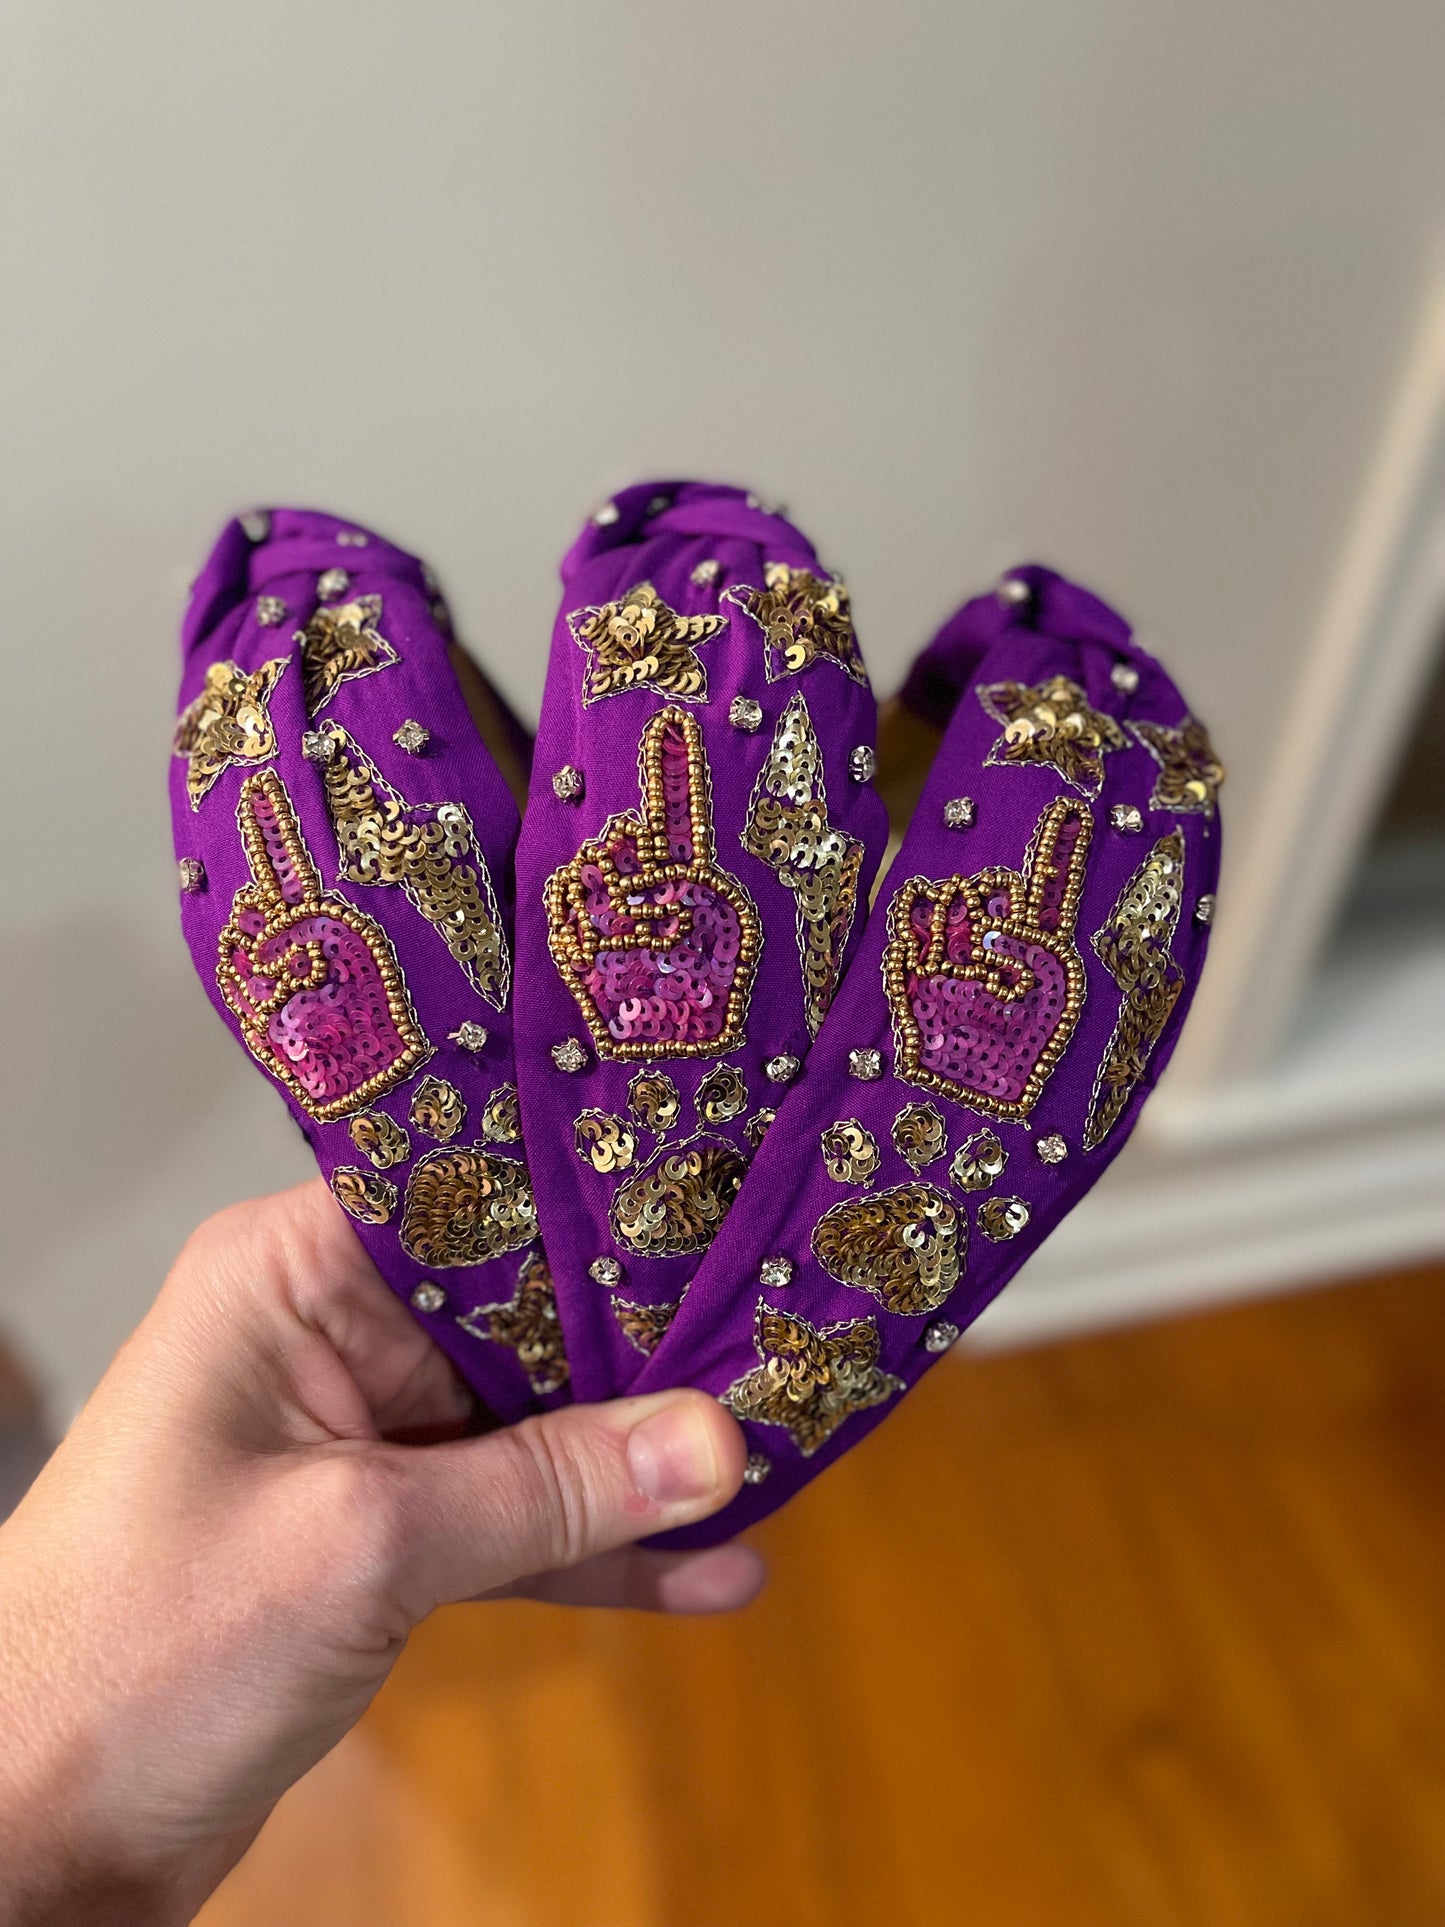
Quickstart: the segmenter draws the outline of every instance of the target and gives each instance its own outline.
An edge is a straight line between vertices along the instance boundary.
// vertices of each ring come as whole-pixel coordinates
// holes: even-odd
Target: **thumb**
[[[705,1518],[733,1498],[741,1486],[747,1450],[739,1426],[715,1399],[692,1389],[676,1389],[654,1395],[560,1409],[478,1439],[425,1448],[384,1447],[400,1521],[394,1569],[404,1611],[413,1623],[441,1604],[474,1598],[537,1573],[564,1568],[651,1534]]]

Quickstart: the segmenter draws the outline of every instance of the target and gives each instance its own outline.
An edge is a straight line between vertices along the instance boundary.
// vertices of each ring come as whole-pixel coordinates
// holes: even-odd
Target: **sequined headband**
[[[1113,1159],[1174,1045],[1203,959],[1218,867],[1218,760],[1168,675],[1105,604],[1042,567],[1023,567],[949,619],[878,723],[844,587],[792,525],[734,489],[672,482],[627,489],[594,518],[567,556],[525,817],[516,808],[531,748],[515,719],[455,647],[425,568],[376,536],[334,518],[284,509],[227,527],[192,594],[172,783],[185,935],[220,1013],[285,1096],[379,1270],[503,1422],[554,1403],[694,1383],[724,1400],[749,1435],[748,1484],[726,1512],[671,1539],[711,1544],[760,1519],[866,1433],[985,1306]],[[887,795],[902,843],[869,909],[888,834]]]

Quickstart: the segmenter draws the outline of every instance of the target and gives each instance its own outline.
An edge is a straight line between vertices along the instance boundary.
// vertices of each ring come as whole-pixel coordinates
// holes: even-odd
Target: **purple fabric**
[[[251,679],[275,733],[244,708],[215,769],[172,760],[177,856],[205,865],[202,887],[182,893],[184,932],[217,1010],[281,1090],[326,1172],[367,1166],[350,1134],[357,1111],[382,1112],[410,1135],[387,1222],[356,1227],[384,1278],[409,1303],[419,1283],[442,1286],[446,1303],[417,1314],[487,1405],[506,1421],[555,1403],[692,1383],[722,1398],[758,1376],[760,1306],[828,1331],[866,1323],[876,1335],[875,1394],[805,1453],[787,1425],[744,1419],[757,1477],[719,1517],[669,1538],[680,1546],[718,1543],[770,1512],[880,1422],[958,1328],[975,1318],[1116,1155],[1173,1048],[1202,965],[1219,856],[1218,816],[1162,797],[1161,759],[1127,724],[1180,728],[1188,711],[1173,681],[1105,604],[1042,567],[1015,570],[1013,597],[981,596],[949,619],[907,678],[904,703],[945,733],[915,817],[870,913],[867,901],[887,829],[866,765],[876,726],[873,699],[835,601],[833,645],[789,660],[748,599],[781,564],[837,591],[803,534],[734,489],[671,481],[625,490],[567,554],[524,826],[472,724],[447,656],[445,620],[420,562],[332,516],[278,509],[265,529],[229,525],[195,587],[184,631],[183,715],[211,673]],[[314,738],[340,735],[396,795],[401,823],[432,825],[445,802],[466,811],[511,970],[510,995],[491,995],[403,888],[370,875],[340,841]],[[500,1087],[515,1082],[541,1236],[477,1265],[418,1263],[398,1236],[420,1163],[438,1148],[410,1122],[412,1099],[431,1075],[462,1094],[467,1124],[449,1143],[495,1154],[520,1174],[520,1143],[482,1144],[478,1122]],[[566,1338],[571,1385],[539,1393],[513,1348],[457,1321],[509,1299],[544,1247]],[[386,653],[307,700],[301,634],[318,609],[377,596]],[[1008,705],[1059,676],[1083,691],[1085,737],[1050,760],[1009,752]],[[1177,910],[1120,959],[1119,908],[1161,850],[1172,864]],[[1154,1028],[1131,1042],[1112,1109],[1100,1068],[1119,1046],[1125,967],[1137,969]],[[986,1130],[1007,1165],[966,1181],[953,1161]],[[837,1126],[870,1136],[872,1168],[838,1161]],[[878,1208],[893,1215],[886,1251],[858,1242]],[[392,742],[413,718],[429,733],[419,754]],[[880,1075],[860,1078],[850,1054],[878,1052]],[[455,1041],[468,1023],[487,1029],[479,1053]],[[317,580],[339,567],[350,581],[324,596]]]

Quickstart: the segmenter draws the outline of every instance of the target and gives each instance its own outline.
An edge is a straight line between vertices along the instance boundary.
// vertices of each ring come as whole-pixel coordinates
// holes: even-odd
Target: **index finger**
[[[1072,798],[1060,797],[1041,814],[1024,866],[1027,890],[1026,907],[1029,922],[1040,931],[1067,936],[1072,933],[1093,826],[1092,813],[1082,804]]]
[[[242,786],[237,812],[238,823],[257,893],[275,907],[299,905],[320,895],[320,876],[303,839],[299,822],[280,776],[270,769],[248,777]]]
[[[643,828],[654,864],[660,865],[712,860],[709,779],[699,724],[693,715],[671,704],[650,719],[643,736],[639,754]]]

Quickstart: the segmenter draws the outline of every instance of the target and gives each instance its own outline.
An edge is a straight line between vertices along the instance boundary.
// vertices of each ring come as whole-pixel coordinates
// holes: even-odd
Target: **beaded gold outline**
[[[407,1079],[433,1055],[433,1048],[421,1027],[390,937],[379,923],[345,899],[323,890],[320,874],[303,837],[298,814],[281,777],[273,770],[262,770],[244,779],[237,805],[238,827],[252,873],[252,883],[242,886],[233,899],[230,915],[218,938],[217,983],[226,1004],[236,1018],[248,1050],[265,1071],[286,1088],[304,1111],[322,1123],[362,1110]],[[393,1063],[346,1096],[317,1106],[298,1079],[270,1053],[263,1029],[256,1037],[249,1000],[244,997],[229,954],[238,947],[253,952],[306,916],[327,915],[351,928],[371,952],[386,990],[389,1015],[406,1048]],[[251,807],[251,798],[264,790],[276,813],[279,835],[305,894],[298,903],[289,903],[262,880],[272,873],[264,839]],[[262,930],[252,936],[239,930],[239,915],[254,908],[267,917]],[[265,1019],[286,1000],[282,995],[259,1013]]]
[[[896,1074],[907,1082],[938,1093],[981,1115],[1002,1121],[1020,1121],[1028,1116],[1074,1033],[1086,999],[1086,971],[1074,937],[1093,827],[1092,812],[1074,797],[1059,797],[1040,814],[1020,873],[995,865],[968,876],[957,874],[935,881],[916,875],[901,886],[888,907],[888,939],[882,959],[883,985],[892,1020]],[[1039,938],[1036,911],[1044,885],[1057,874],[1053,859],[1063,822],[1071,816],[1079,822],[1080,834],[1072,855],[1056,931],[1051,931],[1067,980],[1064,1013],[1028,1077],[1022,1097],[1012,1102],[996,1100],[957,1084],[919,1063],[921,1037],[905,992],[910,967],[925,975],[937,970],[946,955],[946,911],[956,893],[966,897],[973,931],[982,926],[1028,943]],[[955,969],[955,976],[978,982],[1004,1002],[1018,1001],[1030,986],[1017,982],[1012,969],[1006,977],[976,936],[968,963]],[[909,923],[909,910],[920,895],[934,904],[928,946],[920,956]],[[1012,914],[1002,919],[989,917],[985,906],[990,895],[1008,894]]]
[[[699,723],[689,712],[671,703],[648,719],[639,744],[639,783],[643,813],[627,810],[608,816],[599,835],[586,840],[576,855],[549,876],[543,892],[551,954],[587,1025],[599,1058],[615,1061],[657,1061],[725,1055],[746,1043],[745,1027],[763,936],[760,914],[743,883],[716,864],[711,778]],[[609,898],[620,914],[629,914],[625,899],[638,889],[638,877],[619,873],[606,848],[616,838],[632,838],[647,871],[649,884],[686,881],[705,885],[731,904],[739,921],[739,955],[720,1036],[710,1041],[646,1039],[619,1044],[612,1038],[580,975],[601,950],[650,949],[643,933],[604,939],[588,924],[582,871],[590,863],[606,878]],[[669,727],[681,728],[687,754],[692,857],[686,864],[668,860],[661,768],[661,739]],[[691,929],[691,915],[679,907],[679,939]]]

